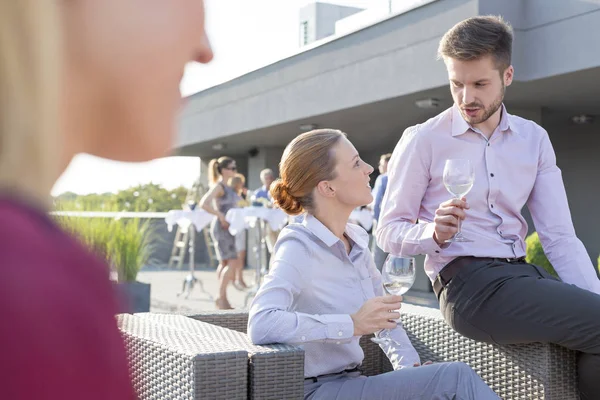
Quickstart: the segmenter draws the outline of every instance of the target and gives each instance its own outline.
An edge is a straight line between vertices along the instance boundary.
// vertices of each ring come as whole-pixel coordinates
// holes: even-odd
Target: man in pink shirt
[[[474,17],[461,22],[446,33],[440,43],[439,54],[447,66],[454,106],[424,123],[407,129],[395,149],[388,170],[388,185],[376,234],[378,243],[383,250],[398,255],[426,254],[425,268],[440,302],[440,308],[448,324],[463,335],[476,340],[501,344],[539,342],[554,343],[581,352],[578,362],[578,378],[582,399],[600,399],[600,283],[586,250],[574,231],[562,177],[547,132],[534,122],[509,114],[503,104],[505,90],[512,82],[514,70],[511,64],[513,29],[499,17]],[[467,198],[453,199],[444,186],[443,171],[447,159],[469,159],[474,171],[474,184]],[[528,228],[520,210],[526,205],[529,209],[545,251],[561,280],[554,278],[543,269],[525,262],[525,238]],[[460,221],[468,242],[448,242],[458,231]]]

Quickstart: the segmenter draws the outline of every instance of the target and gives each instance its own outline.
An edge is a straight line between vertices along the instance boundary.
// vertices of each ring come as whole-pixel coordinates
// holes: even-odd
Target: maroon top
[[[116,302],[106,266],[65,233],[61,231],[45,213],[13,200],[0,197],[0,398],[16,400],[43,399],[78,400],[130,400],[135,398],[128,374],[124,345],[115,322]]]

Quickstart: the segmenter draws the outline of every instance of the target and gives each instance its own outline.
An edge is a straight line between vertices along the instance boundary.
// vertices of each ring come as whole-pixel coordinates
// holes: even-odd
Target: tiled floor
[[[182,289],[184,279],[190,273],[187,271],[169,270],[165,268],[152,267],[143,269],[138,275],[138,281],[151,284],[151,312],[158,312],[190,312],[215,309],[214,299],[218,289],[218,281],[214,270],[204,269],[195,272],[195,277],[201,281],[206,292],[201,292],[200,285],[196,284],[188,299],[177,295]],[[406,303],[433,307],[437,307],[438,303],[433,293],[418,292],[414,291],[407,293],[404,297]],[[228,290],[228,296],[233,308],[244,308],[247,291],[240,291],[230,286]],[[254,282],[254,271],[244,270],[245,282],[249,285]]]

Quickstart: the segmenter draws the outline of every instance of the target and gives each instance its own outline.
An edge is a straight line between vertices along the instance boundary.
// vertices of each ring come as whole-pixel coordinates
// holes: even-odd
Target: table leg
[[[255,296],[259,289],[262,281],[263,273],[263,265],[262,261],[263,251],[265,246],[263,234],[263,221],[257,217],[256,226],[258,236],[258,240],[257,244],[254,248],[256,255],[255,280],[255,284],[248,292],[245,299],[244,308],[248,306],[249,301]]]
[[[185,298],[187,299],[194,284],[193,265],[192,263],[193,257],[190,257],[190,273],[184,278],[181,292],[177,294],[177,298],[178,297],[185,293]],[[194,230],[192,226],[187,227],[190,231],[188,238],[188,242],[183,245],[186,246],[190,246],[189,252],[191,256],[193,254],[193,250],[191,247],[194,239],[193,238]],[[182,253],[185,254],[185,247]]]
[[[205,291],[203,283],[200,279],[196,278],[194,273],[195,271],[195,236],[196,232],[193,226],[190,226],[189,239],[188,245],[189,247],[189,267],[190,271],[184,280],[182,290],[183,291],[176,296],[178,296],[185,293],[185,298],[187,299],[191,293],[196,282],[200,287],[201,292],[206,293],[212,301],[213,297],[210,293]]]
[[[189,264],[190,272],[186,279],[188,283],[187,292],[185,297],[188,298],[194,286],[194,284],[198,281],[194,274],[195,270],[195,228],[192,224],[189,229],[190,229],[189,236]]]

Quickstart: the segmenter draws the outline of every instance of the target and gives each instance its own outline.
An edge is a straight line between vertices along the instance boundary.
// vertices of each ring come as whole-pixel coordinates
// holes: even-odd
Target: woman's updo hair
[[[284,152],[279,167],[281,177],[271,184],[270,189],[271,196],[276,204],[289,215],[297,215],[304,212],[313,213],[314,209],[313,190],[319,182],[333,179],[336,162],[332,149],[346,134],[342,131],[331,129],[318,129],[300,135],[290,142]]]
[[[277,205],[289,215],[296,215],[301,214],[304,210],[302,206],[298,200],[293,196],[289,192],[287,187],[280,178],[271,184],[270,192],[273,199]]]

